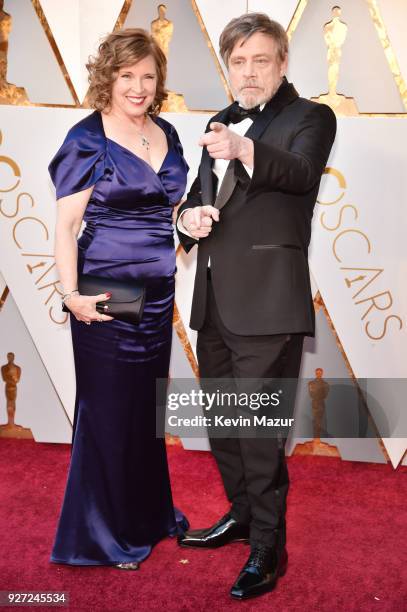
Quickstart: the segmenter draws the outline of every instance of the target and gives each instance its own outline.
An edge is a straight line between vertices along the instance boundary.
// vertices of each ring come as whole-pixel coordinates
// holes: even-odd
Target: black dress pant
[[[211,448],[223,480],[224,487],[231,506],[231,515],[239,522],[250,525],[250,543],[261,543],[271,546],[285,546],[285,524],[286,502],[289,480],[284,451],[285,437],[245,437],[243,433],[237,437],[212,437],[209,433]],[[237,386],[239,379],[271,379],[275,377],[297,379],[299,374],[304,336],[300,334],[282,334],[259,336],[240,336],[229,331],[223,324],[218,311],[209,274],[205,323],[198,333],[197,346],[198,363],[203,387],[206,379],[220,378],[235,379]]]

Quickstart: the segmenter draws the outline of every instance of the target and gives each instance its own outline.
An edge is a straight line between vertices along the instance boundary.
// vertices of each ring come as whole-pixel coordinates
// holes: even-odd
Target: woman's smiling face
[[[115,111],[119,110],[132,117],[144,115],[153,103],[155,98],[157,85],[157,73],[155,59],[150,55],[130,66],[125,66],[120,68],[116,78],[112,85],[111,106],[111,110]]]

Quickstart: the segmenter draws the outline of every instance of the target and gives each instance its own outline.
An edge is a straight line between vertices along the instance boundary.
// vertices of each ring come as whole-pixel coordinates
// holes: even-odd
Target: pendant
[[[143,135],[141,135],[141,143],[143,147],[147,148],[148,151],[149,149],[150,144],[147,138]]]

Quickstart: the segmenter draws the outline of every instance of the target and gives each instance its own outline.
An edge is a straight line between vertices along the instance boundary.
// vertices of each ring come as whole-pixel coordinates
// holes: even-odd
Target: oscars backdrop
[[[85,65],[103,35],[117,28],[140,26],[152,32],[169,59],[168,98],[163,114],[177,127],[190,167],[190,183],[195,175],[201,155],[197,142],[211,114],[232,101],[225,70],[218,51],[219,33],[230,19],[247,11],[263,11],[287,27],[291,47],[289,77],[303,96],[331,105],[338,117],[338,136],[326,169],[314,215],[314,228],[310,258],[317,327],[316,340],[306,339],[301,376],[311,379],[307,393],[298,396],[296,411],[298,423],[312,413],[317,422],[329,397],[328,379],[368,379],[368,393],[376,399],[369,407],[369,416],[378,436],[364,439],[324,439],[322,429],[314,432],[316,439],[298,439],[294,430],[287,452],[332,454],[351,460],[404,463],[407,443],[399,418],[405,406],[402,381],[407,378],[406,305],[407,244],[405,238],[407,215],[407,163],[404,146],[407,139],[407,47],[402,25],[407,21],[407,4],[399,0],[343,0],[336,6],[326,0],[168,0],[163,4],[142,0],[5,0],[0,3],[0,356],[3,389],[0,394],[0,436],[34,437],[37,441],[66,442],[70,440],[75,393],[71,344],[66,315],[61,312],[61,291],[53,255],[55,194],[47,172],[47,165],[70,127],[90,111],[87,104],[87,75]],[[196,378],[195,335],[188,327],[196,254],[177,251],[178,268],[171,378]],[[207,438],[183,440],[184,447],[208,449]],[[392,426],[392,438],[382,426],[383,416]]]

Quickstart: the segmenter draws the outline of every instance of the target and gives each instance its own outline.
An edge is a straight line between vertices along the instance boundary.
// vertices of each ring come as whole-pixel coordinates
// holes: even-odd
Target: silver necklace
[[[141,139],[141,145],[148,150],[149,150],[150,146],[150,142],[149,141],[143,133],[143,130],[140,131],[137,131]],[[145,128],[146,120],[145,118],[144,127],[143,129]]]

